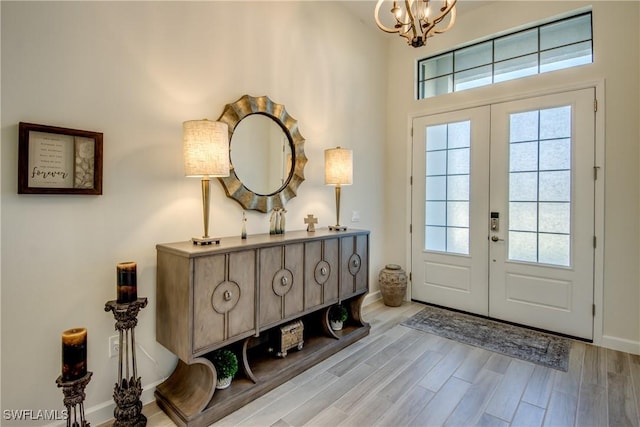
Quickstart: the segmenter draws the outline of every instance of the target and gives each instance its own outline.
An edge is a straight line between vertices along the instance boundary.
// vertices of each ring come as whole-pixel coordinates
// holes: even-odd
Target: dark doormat
[[[568,371],[569,355],[571,344],[569,339],[475,316],[431,306],[427,307],[400,324],[405,326],[468,344],[540,365],[563,371]]]

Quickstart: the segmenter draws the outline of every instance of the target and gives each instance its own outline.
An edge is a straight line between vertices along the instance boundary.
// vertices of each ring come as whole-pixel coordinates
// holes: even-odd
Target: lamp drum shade
[[[183,123],[183,149],[184,157],[185,175],[189,177],[197,177],[210,176],[214,177],[229,176],[230,163],[229,156],[229,142],[228,125],[222,122],[205,120],[189,120]]]
[[[351,185],[353,177],[353,161],[352,150],[351,150],[338,147],[325,150],[325,184],[330,185]]]

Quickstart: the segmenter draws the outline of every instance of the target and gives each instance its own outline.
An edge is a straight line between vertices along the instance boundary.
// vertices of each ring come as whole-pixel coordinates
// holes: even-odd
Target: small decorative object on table
[[[276,352],[276,355],[283,358],[287,356],[289,349],[296,348],[299,350],[303,349],[304,342],[303,338],[304,324],[300,319],[284,326],[280,327],[280,334],[279,351]]]
[[[276,207],[272,211],[270,218],[270,225],[269,234],[277,234],[277,220],[278,212]]]
[[[247,238],[246,222],[247,222],[246,216],[244,211],[243,210],[242,226],[241,235],[241,239],[243,239],[243,240]]]
[[[315,215],[310,214],[309,213],[305,219],[304,218],[304,223],[307,224],[307,231],[310,232],[315,232],[315,224],[319,223],[318,222],[318,219],[313,216]]]
[[[86,328],[75,328],[63,332],[62,337],[62,375],[59,376],[56,381],[58,387],[63,389],[63,393],[64,397],[63,402],[66,408],[67,414],[66,427],[90,427],[90,424],[86,421],[84,411],[85,389],[91,378],[92,372],[87,371],[87,332]]]
[[[140,399],[142,391],[141,378],[137,376],[135,337],[134,330],[137,323],[138,312],[147,305],[147,298],[137,298],[137,285],[136,264],[132,262],[118,264],[117,268],[118,278],[117,289],[118,299],[109,301],[105,305],[104,311],[112,311],[116,321],[115,328],[119,333],[118,381],[115,385],[113,395],[116,406],[114,410],[114,427],[146,427],[147,419],[142,413],[142,403]],[[123,377],[123,365],[125,366],[125,374]],[[132,372],[130,377],[130,367]],[[123,364],[123,356],[125,360]]]
[[[404,300],[407,286],[407,276],[404,270],[399,265],[393,264],[388,264],[379,272],[379,283],[380,291],[383,297],[383,301],[387,306],[396,307],[400,306]]]
[[[286,225],[286,219],[285,215],[287,211],[283,208],[280,208],[279,221],[279,225],[277,229],[278,233],[279,234],[283,234],[285,233]]]
[[[329,312],[329,317],[330,325],[333,330],[341,330],[345,321],[346,321],[348,317],[348,313],[345,307],[340,304],[337,304],[330,307]]]
[[[271,215],[270,220],[270,234],[284,234],[286,221],[285,217],[285,213],[288,212],[283,208],[274,208]]]
[[[238,369],[238,363],[236,355],[231,351],[226,349],[222,349],[214,352],[212,356],[212,362],[216,370],[217,380],[216,385],[216,389],[224,389],[230,386],[232,380]]]

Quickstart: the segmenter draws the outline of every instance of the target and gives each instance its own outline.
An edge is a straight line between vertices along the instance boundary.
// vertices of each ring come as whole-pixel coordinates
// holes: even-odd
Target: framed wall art
[[[18,194],[65,194],[102,195],[103,133],[19,122],[18,188]]]

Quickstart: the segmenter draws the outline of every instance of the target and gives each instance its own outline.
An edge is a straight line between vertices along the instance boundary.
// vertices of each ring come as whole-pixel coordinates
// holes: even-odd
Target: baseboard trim
[[[363,302],[363,306],[365,306],[373,303],[381,299],[382,299],[382,297],[380,291],[377,291],[372,293],[368,293],[365,297]]]
[[[115,402],[112,400],[98,404],[85,409],[85,417],[91,424],[98,427],[102,424],[113,421],[114,417]],[[155,401],[154,393],[157,385],[163,382],[165,380],[163,379],[143,386],[143,391],[141,397],[141,401],[143,406]],[[65,423],[57,424],[49,424],[47,427],[52,427],[65,426]]]
[[[628,353],[640,355],[640,342],[636,341],[629,340],[617,337],[603,335],[599,346]]]

